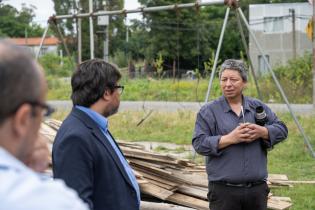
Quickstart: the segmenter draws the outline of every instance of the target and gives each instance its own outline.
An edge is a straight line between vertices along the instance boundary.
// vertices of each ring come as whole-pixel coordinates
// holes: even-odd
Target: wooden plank
[[[174,193],[174,194],[168,197],[167,200],[175,203],[189,207],[198,209],[203,210],[209,210],[209,203],[206,201],[189,196],[178,193]]]
[[[272,197],[268,199],[268,201],[267,205],[268,209],[279,210],[284,210],[290,208],[292,205],[292,203],[284,201],[272,199]]]
[[[125,141],[119,140],[116,142],[120,145],[118,146],[124,147],[122,146],[127,147],[140,150],[145,150],[145,147],[142,145],[135,143]]]
[[[179,186],[178,184],[168,180],[161,178],[157,176],[148,174],[149,173],[142,172],[141,173],[143,176],[144,177],[147,179],[154,180],[161,183],[168,185],[174,187],[172,188]]]
[[[292,201],[290,197],[286,197],[272,196],[271,199],[275,201],[283,201],[287,202],[292,203]]]
[[[293,181],[289,180],[287,181],[272,181],[271,183],[287,184],[315,184],[315,181],[297,181],[299,180]]]
[[[173,175],[173,173],[162,169],[151,166],[150,165],[145,163],[143,164],[138,164],[131,160],[130,163],[131,166],[134,166],[140,168],[147,169],[145,170],[155,171],[156,173],[163,174]]]
[[[178,189],[177,186],[174,186],[166,184],[162,182],[157,181],[152,179],[146,178],[147,181],[154,184],[155,185],[163,188],[167,190],[173,191],[173,192],[177,190]]]
[[[143,173],[149,174],[153,176],[156,176],[162,179],[165,179],[169,181],[174,182],[178,184],[186,184],[191,185],[191,183],[186,180],[182,179],[179,177],[165,173],[159,172],[160,171],[149,170],[133,165],[132,167],[136,170],[143,174],[145,174]]]
[[[288,180],[288,179],[287,175],[283,174],[268,174],[268,180],[283,180],[284,181]]]
[[[185,183],[189,185],[194,185],[204,187],[208,187],[208,181],[207,177],[193,173],[183,173],[182,171],[170,169],[167,169],[167,170],[172,172],[174,176],[181,179],[181,180],[185,180]]]
[[[56,131],[49,126],[44,123],[42,123],[40,128],[39,133],[40,133],[48,139],[50,144],[52,144],[56,135]]]
[[[205,200],[207,200],[207,196],[208,190],[209,189],[203,190],[199,188],[199,189],[192,186],[182,185],[183,186],[179,186],[176,192],[179,192],[183,194],[191,196]]]
[[[159,203],[151,202],[141,201],[141,203],[140,210],[194,210],[194,209],[186,207],[176,205],[172,204],[164,203]]]
[[[153,184],[149,182],[149,183],[140,184],[140,186],[141,192],[149,195],[153,196],[162,200],[165,200],[170,196],[174,194],[173,192],[160,187]]]
[[[45,124],[49,126],[56,131],[58,131],[58,130],[60,127],[62,123],[62,121],[60,121],[53,119],[48,119],[44,121]]]
[[[132,162],[138,165],[144,165],[150,167],[158,168],[161,169],[165,168],[165,166],[161,164],[158,164],[150,162],[137,159],[133,158],[129,158],[129,160],[128,158],[129,162]]]

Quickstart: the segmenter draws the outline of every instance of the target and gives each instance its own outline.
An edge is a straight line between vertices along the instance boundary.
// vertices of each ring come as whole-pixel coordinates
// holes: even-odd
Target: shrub
[[[287,65],[281,66],[274,68],[274,72],[286,95],[289,101],[293,103],[311,103],[312,97],[312,58],[311,54],[307,53],[303,56],[295,59],[289,60]],[[271,75],[267,75],[259,79],[261,81],[261,90],[263,90],[263,97],[268,101],[272,101],[283,102],[280,92],[279,92]]]
[[[47,54],[41,57],[40,56],[39,62],[43,67],[46,74],[46,76],[63,77],[67,77],[71,76],[72,72],[73,68],[74,69],[73,65],[69,59],[67,57],[61,58],[57,55],[53,54]]]

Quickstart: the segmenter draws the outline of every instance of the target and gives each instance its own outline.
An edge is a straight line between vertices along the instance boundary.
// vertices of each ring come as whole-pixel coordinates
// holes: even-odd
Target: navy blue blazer
[[[63,122],[56,136],[53,146],[52,156],[53,164],[53,170],[54,178],[59,178],[64,180],[67,185],[77,191],[82,200],[89,204],[91,210],[139,210],[136,192],[124,168],[114,150],[95,122],[85,113],[78,109],[73,108],[71,113]]]

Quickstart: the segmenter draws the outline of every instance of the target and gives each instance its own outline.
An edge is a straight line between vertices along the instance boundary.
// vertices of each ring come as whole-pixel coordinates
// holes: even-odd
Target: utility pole
[[[25,45],[28,46],[28,32],[26,27],[25,30]]]
[[[313,15],[312,20],[313,18],[312,25],[313,23],[312,28],[313,32],[312,34],[312,38],[313,54],[313,68],[312,66],[313,72],[313,105],[315,109],[315,0],[313,0]]]
[[[89,17],[90,31],[90,58],[93,59],[94,57],[94,34],[93,21],[93,17],[91,16]],[[92,14],[93,12],[93,0],[89,0],[89,13]]]
[[[77,61],[79,65],[82,61],[82,20],[81,18],[77,18],[77,40],[78,56]],[[80,1],[78,1],[76,6],[77,10],[77,13],[80,14],[81,12],[81,5]]]
[[[297,51],[296,46],[296,22],[295,9],[289,9],[290,14],[291,12],[292,18],[292,47],[293,59],[295,59],[297,54],[296,49]]]

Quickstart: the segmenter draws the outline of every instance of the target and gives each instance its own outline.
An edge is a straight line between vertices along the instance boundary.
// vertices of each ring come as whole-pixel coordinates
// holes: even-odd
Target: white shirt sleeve
[[[0,210],[71,210],[88,210],[87,205],[80,199],[75,191],[67,187],[62,180],[43,180],[39,178],[36,174],[30,171],[25,171],[17,173],[13,170],[9,170],[0,172]]]

